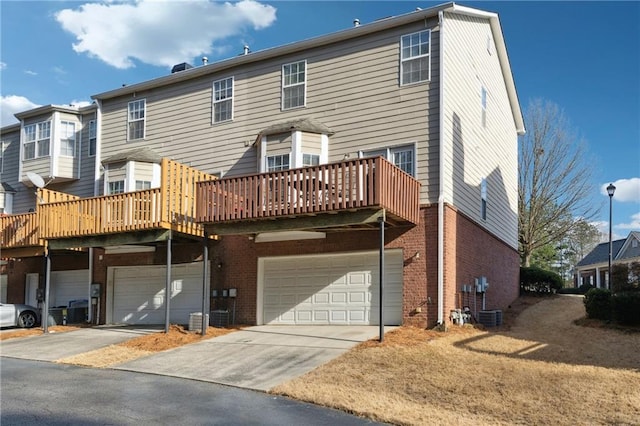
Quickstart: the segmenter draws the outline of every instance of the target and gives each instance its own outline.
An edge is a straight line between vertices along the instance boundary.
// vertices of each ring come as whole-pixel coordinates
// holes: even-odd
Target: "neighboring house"
[[[473,310],[506,308],[518,295],[519,258],[517,248],[517,137],[525,131],[498,15],[449,3],[298,42],[195,67],[181,64],[169,75],[95,95],[92,107],[71,112],[49,107],[16,115],[22,124],[6,131],[14,164],[6,182],[19,191],[13,195],[14,215],[2,219],[4,274],[8,275],[9,301],[32,301],[37,288],[43,288],[47,257],[50,261],[50,306],[64,305],[74,299],[92,299],[91,320],[102,323],[163,323],[166,288],[171,292],[170,321],[187,323],[190,313],[231,308],[235,322],[253,324],[379,324],[380,256],[384,256],[384,323],[429,326],[450,321],[450,311],[468,306]],[[76,123],[76,158],[38,163],[40,128],[27,127],[49,120],[55,130],[62,120]],[[47,186],[39,190],[38,206],[26,170],[45,175]],[[54,131],[50,144],[71,154],[70,142]]]
[[[597,288],[609,288],[608,266],[609,264],[609,243],[605,242],[598,245],[588,254],[581,260],[577,264],[574,269],[574,283],[576,287],[586,284],[591,285]],[[640,262],[640,231],[632,231],[626,238],[612,241],[611,253],[612,255],[612,265],[623,264],[629,265],[635,262]]]

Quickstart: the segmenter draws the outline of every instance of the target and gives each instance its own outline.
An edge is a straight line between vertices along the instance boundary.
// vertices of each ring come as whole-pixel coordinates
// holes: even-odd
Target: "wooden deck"
[[[204,235],[203,226],[195,221],[196,203],[196,182],[207,181],[216,177],[164,158],[161,165],[161,188],[97,197],[81,198],[41,188],[38,193],[39,202],[36,212],[0,217],[0,247],[4,249],[40,246],[51,240],[136,232],[163,229],[170,229],[179,233],[194,236]]]
[[[197,221],[219,230],[226,223],[245,223],[283,218],[295,218],[364,210],[384,210],[386,216],[397,222],[416,225],[419,220],[419,201],[420,183],[411,176],[381,157],[361,159],[310,167],[202,182],[197,183]]]

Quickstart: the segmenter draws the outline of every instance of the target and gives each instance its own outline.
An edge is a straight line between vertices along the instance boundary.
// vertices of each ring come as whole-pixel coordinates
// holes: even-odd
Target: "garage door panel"
[[[72,270],[70,271],[55,271],[51,272],[50,293],[50,307],[64,306],[67,307],[72,300],[88,300],[89,288],[89,270]]]
[[[370,314],[373,309],[377,311],[378,291],[378,255],[374,253],[350,254],[326,256],[301,256],[289,258],[268,258],[263,260],[263,323],[302,324],[373,324],[375,317]],[[385,270],[385,323],[390,324],[400,324],[402,320],[402,252],[398,250],[387,252]],[[290,299],[291,292],[297,295],[296,302]]]
[[[113,309],[112,322],[130,324],[163,324],[165,320],[165,301],[166,267],[160,266],[140,266],[136,267],[118,267],[113,270]],[[188,324],[191,312],[200,312],[202,308],[202,263],[172,266],[172,281],[170,285],[170,323]]]

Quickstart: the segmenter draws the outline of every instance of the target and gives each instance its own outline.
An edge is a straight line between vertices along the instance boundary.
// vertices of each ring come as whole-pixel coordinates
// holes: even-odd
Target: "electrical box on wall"
[[[480,277],[475,279],[476,292],[483,293],[485,292],[489,285],[486,277]]]
[[[98,283],[92,283],[90,289],[92,298],[96,298],[100,297],[101,289],[101,285]]]

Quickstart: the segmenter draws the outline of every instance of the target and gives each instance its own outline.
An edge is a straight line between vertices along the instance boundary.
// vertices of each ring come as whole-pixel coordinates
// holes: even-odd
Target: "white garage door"
[[[134,324],[165,324],[165,308],[164,304],[166,280],[166,266],[137,266],[135,267],[119,267],[111,268],[113,287],[112,315],[109,321],[113,323]],[[202,311],[202,263],[192,263],[194,264],[172,265],[170,312],[170,322],[176,324],[189,324],[189,314]]]
[[[379,324],[379,254],[372,252],[351,254],[298,256],[292,257],[263,258],[259,260],[262,271],[263,324],[319,324],[368,325]],[[385,303],[384,316],[386,325],[397,325],[402,323],[402,290],[403,262],[401,250],[386,250],[385,255],[385,272],[384,293]]]
[[[65,307],[69,306],[69,302],[75,300],[88,300],[89,290],[89,270],[74,270],[72,271],[51,271],[50,294],[50,307]]]

